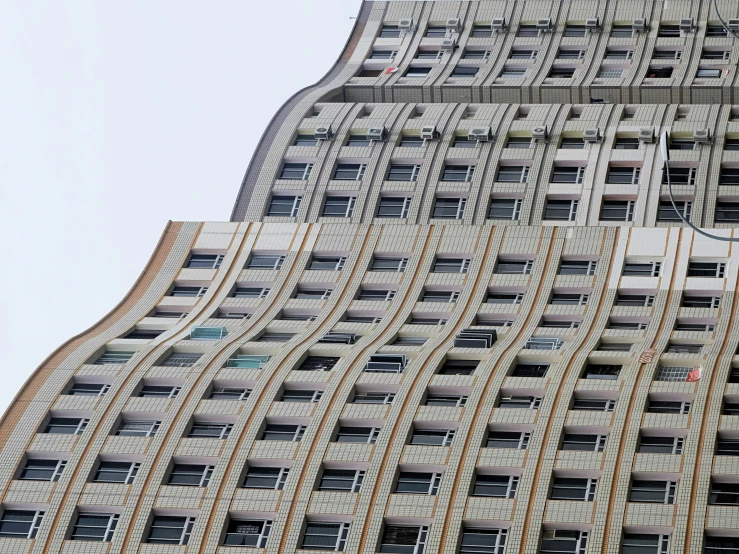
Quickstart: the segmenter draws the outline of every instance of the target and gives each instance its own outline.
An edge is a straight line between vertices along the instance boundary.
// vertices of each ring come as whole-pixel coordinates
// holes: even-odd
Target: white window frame
[[[408,216],[412,199],[411,197],[401,197],[403,201],[403,204],[401,209],[401,213],[400,217],[395,218],[384,216],[379,215],[379,209],[384,199],[391,198],[398,198],[400,197],[386,196],[381,196],[378,206],[378,214],[376,217],[382,218],[395,219],[406,219]]]
[[[181,535],[179,540],[178,545],[187,545],[196,519],[195,516],[185,516],[185,524],[182,529]],[[148,543],[148,538],[151,534],[151,529],[154,528],[154,520],[152,520],[152,523],[149,528],[149,535],[146,542]],[[155,544],[174,544],[172,543],[160,542]],[[167,517],[162,514],[160,515],[155,515],[155,517]]]
[[[510,220],[513,221],[518,221],[520,218],[522,207],[523,199],[519,198],[513,198],[504,200],[513,200],[514,202],[513,209]],[[489,207],[488,205],[487,219],[495,220],[489,216],[490,214],[492,203],[496,198],[492,198]],[[501,221],[505,221],[509,219],[501,219]]]
[[[345,550],[347,540],[351,524],[348,522],[312,521],[307,523],[325,524],[338,525],[338,532],[336,536],[336,542],[333,551],[341,551]],[[301,543],[301,548],[310,550],[311,549],[310,545],[305,545],[305,531]]]
[[[408,525],[398,524],[390,525],[386,525],[381,538],[381,544],[395,544],[393,543],[384,543],[386,530],[387,527],[413,527],[418,528],[418,536],[412,554],[423,554],[428,537],[429,530],[429,526]]]
[[[458,220],[463,219],[467,200],[468,199],[463,197],[459,198],[441,197],[436,197],[431,217],[438,219],[449,219]],[[455,216],[453,218],[447,217],[440,217],[435,214],[436,204],[440,200],[457,200],[457,208]]]
[[[292,195],[282,195],[272,194],[270,199],[270,203],[267,209],[267,216],[272,217],[296,217],[298,213],[302,200],[302,196],[298,195],[290,196]],[[290,214],[288,215],[284,215],[270,214],[272,203],[275,198],[292,198],[293,202]]]
[[[242,483],[241,488],[248,488],[266,490],[283,490],[289,474],[290,468],[284,467],[275,468],[274,466],[249,466],[244,476]],[[273,487],[245,487],[246,480],[250,471],[256,469],[280,469],[275,479],[275,483]]]

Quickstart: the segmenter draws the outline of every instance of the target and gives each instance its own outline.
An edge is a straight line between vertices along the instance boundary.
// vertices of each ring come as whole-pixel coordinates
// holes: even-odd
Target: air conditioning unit
[[[382,141],[385,139],[387,132],[385,127],[378,128],[369,128],[367,131],[366,136],[369,140],[374,141]]]
[[[468,131],[468,136],[469,140],[474,140],[480,142],[489,142],[491,138],[491,130],[489,126],[485,128],[473,128]]]
[[[449,53],[453,52],[453,51],[456,46],[456,40],[452,38],[448,38],[450,39],[443,39],[440,46],[441,51]]]
[[[535,141],[546,140],[548,133],[546,126],[537,126],[532,128],[532,137]]]
[[[695,27],[694,19],[692,18],[687,18],[685,19],[681,19],[679,24],[680,30],[685,32],[688,33],[693,31]]]
[[[398,27],[401,31],[405,31],[409,32],[413,31],[414,26],[413,21],[413,19],[403,19],[398,22]]]
[[[600,27],[600,23],[599,18],[595,17],[597,18],[593,18],[587,19],[585,21],[585,27],[588,29],[592,30],[599,29]]]
[[[332,138],[333,134],[332,128],[330,127],[320,127],[315,130],[314,135],[315,140],[329,140]]]
[[[421,139],[426,140],[432,140],[438,137],[438,133],[435,126],[423,126],[420,131],[420,135]]]
[[[446,29],[455,32],[459,32],[462,28],[462,22],[460,18],[451,18],[446,20]]]
[[[545,32],[550,31],[552,27],[552,22],[550,18],[547,18],[543,19],[539,19],[536,24],[537,29],[538,29]]]
[[[491,26],[494,32],[502,32],[506,27],[506,22],[505,18],[493,18],[491,22]]]
[[[730,31],[739,31],[739,19],[729,19],[727,23],[727,26]]]
[[[600,134],[599,129],[588,129],[583,131],[583,138],[584,142],[595,143],[600,142],[601,138]]]
[[[650,127],[651,128],[641,128],[638,133],[638,140],[643,143],[647,143],[650,144],[654,142],[654,129]]]
[[[643,32],[646,28],[646,20],[642,18],[640,19],[634,19],[632,23],[632,29],[635,31],[639,32]]]
[[[695,143],[710,143],[710,129],[701,129],[693,131],[693,139]]]

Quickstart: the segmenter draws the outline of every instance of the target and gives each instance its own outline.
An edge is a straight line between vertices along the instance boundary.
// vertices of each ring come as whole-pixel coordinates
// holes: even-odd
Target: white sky
[[[37,366],[64,341],[95,323],[125,295],[149,257],[168,220],[228,220],[250,157],[271,117],[287,98],[301,88],[318,80],[336,60],[351,30],[362,0],[126,0],[38,0],[4,2],[0,24],[0,369],[0,414]]]

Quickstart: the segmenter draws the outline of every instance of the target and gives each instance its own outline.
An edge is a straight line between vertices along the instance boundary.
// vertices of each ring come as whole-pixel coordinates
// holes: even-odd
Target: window
[[[479,67],[471,66],[456,66],[451,73],[451,77],[459,77],[470,78],[476,76],[479,70]]]
[[[207,487],[213,471],[214,466],[193,464],[174,464],[168,478],[167,485]]]
[[[649,413],[658,413],[681,414],[687,414],[690,412],[691,402],[672,401],[648,399],[646,411]]]
[[[468,135],[455,135],[452,146],[458,148],[474,148],[477,146],[477,142],[475,139],[471,139]],[[473,171],[475,166],[468,166],[471,167]],[[445,180],[453,180],[451,179],[442,179]],[[466,165],[462,167],[467,167]]]
[[[733,554],[739,551],[739,537],[726,537],[711,535],[706,535],[705,540],[703,554]]]
[[[497,220],[510,220],[514,221],[519,219],[522,206],[522,199],[518,198],[492,198],[488,210],[488,219]]]
[[[585,51],[579,48],[560,48],[557,53],[557,59],[582,60],[585,56]]]
[[[582,37],[586,36],[586,29],[585,25],[566,23],[564,31],[563,36],[568,37]]]
[[[58,481],[66,465],[66,460],[46,459],[28,458],[18,477],[21,480],[49,481],[54,482]]]
[[[437,273],[467,273],[471,260],[466,258],[441,258],[437,257],[434,262],[432,272]]]
[[[594,501],[597,484],[597,479],[559,477],[555,476],[553,479],[550,498],[557,500],[567,500]]]
[[[601,221],[622,221],[629,222],[633,220],[635,201],[631,200],[603,200],[600,217]]]
[[[265,520],[250,520],[230,519],[227,526],[223,544],[226,546],[243,546],[259,548],[264,548],[273,522]]]
[[[335,170],[333,178],[335,180],[349,180],[354,181],[362,179],[366,168],[366,164],[342,163],[338,163]],[[364,136],[360,137],[359,135],[350,135],[350,136],[347,146],[365,146],[369,145],[369,141]]]
[[[728,202],[719,200],[716,205],[715,220],[717,223],[722,222],[729,222],[734,223],[739,222],[739,202]]]
[[[402,147],[407,147],[416,148],[424,146],[425,140],[421,139],[419,135],[402,135],[399,146]]]
[[[300,442],[307,427],[303,425],[274,424],[266,424],[261,440],[270,441],[279,441]]]
[[[427,76],[431,72],[431,67],[410,66],[404,75],[405,77],[414,78],[419,78]]]
[[[231,296],[235,298],[264,298],[269,294],[270,290],[269,288],[257,287],[236,287],[232,295]]]
[[[604,342],[602,342],[597,346],[597,350],[603,351],[624,352],[630,352],[632,345],[632,343],[605,342]]]
[[[400,29],[398,25],[391,25],[383,24],[379,33],[379,37],[388,38],[395,38],[400,37]]]
[[[691,136],[691,138],[685,137],[671,137],[669,145],[669,150],[686,150],[691,151],[695,149],[695,142]],[[669,176],[672,178],[672,175]]]
[[[390,181],[398,181],[413,182],[417,181],[420,171],[421,166],[412,164],[392,164],[389,169],[387,180]]]
[[[154,514],[147,539],[146,543],[163,544],[187,545],[195,522],[195,517],[171,516],[166,516]]]
[[[356,198],[347,196],[327,196],[323,206],[322,217],[337,217],[346,218],[351,217],[355,206]]]
[[[676,24],[660,24],[658,31],[658,37],[680,37],[680,25]]]
[[[613,380],[618,379],[622,366],[620,365],[594,364],[589,364],[584,371],[582,379],[596,379]]]
[[[372,261],[370,271],[381,272],[404,272],[408,262],[408,258],[382,257],[375,256]]]
[[[396,393],[386,392],[361,392],[357,391],[352,399],[352,403],[359,404],[392,404]]]
[[[436,290],[432,290],[424,289],[420,302],[434,302],[451,303],[456,302],[459,296],[459,292],[455,291]]]
[[[613,305],[620,306],[627,306],[650,307],[654,304],[654,295],[640,295],[618,294]]]
[[[246,267],[248,269],[280,270],[285,260],[285,256],[279,255],[252,255]]]
[[[684,320],[682,321],[678,320],[675,326],[675,330],[680,331],[714,331],[715,325],[713,324],[697,323]]]
[[[524,377],[541,378],[545,377],[549,368],[549,364],[518,363],[511,372],[511,376],[516,377]]]
[[[611,184],[638,184],[641,167],[615,166],[609,166],[606,183]]]
[[[528,275],[531,273],[533,266],[533,260],[519,260],[499,258],[496,266],[495,273],[502,274],[519,274]]]
[[[336,168],[335,173],[333,178],[337,180],[361,180],[367,164],[355,164],[339,163]],[[370,146],[372,142],[366,135],[354,134],[350,134],[347,139],[346,146],[353,147],[363,147]]]
[[[446,38],[446,27],[442,25],[443,26],[433,26],[431,25],[427,27],[426,32],[424,36],[426,38]]]
[[[646,435],[642,434],[637,448],[637,452],[642,453],[677,454],[682,454],[684,439],[679,437]]]
[[[4,509],[0,518],[0,537],[11,538],[31,539],[35,538],[44,515],[44,511],[18,510]]]
[[[92,363],[95,365],[111,365],[124,364],[134,356],[135,352],[106,351]]]
[[[321,289],[310,289],[299,286],[293,298],[299,299],[316,300],[324,300],[330,297],[332,290],[320,288]]]
[[[700,262],[691,260],[688,265],[687,276],[692,277],[706,277],[723,278],[725,275],[726,263],[720,262]]]
[[[369,59],[394,59],[398,52],[394,50],[373,50],[370,54]]]
[[[552,554],[571,553],[584,554],[587,550],[587,544],[588,532],[582,531],[555,529],[545,529],[542,534],[541,546],[538,554]]]
[[[520,78],[524,76],[526,72],[526,67],[511,67],[505,66],[497,78],[502,79],[516,79]]]
[[[414,445],[443,446],[451,446],[455,432],[453,429],[421,429],[414,427],[412,433],[409,444]]]
[[[557,293],[553,293],[549,304],[556,305],[586,305],[588,300],[589,296],[588,294],[581,294]]]
[[[716,449],[716,455],[721,456],[739,456],[739,438],[723,436],[719,435],[717,438]]]
[[[652,262],[625,262],[622,274],[625,276],[655,277],[660,275],[661,267],[661,262],[657,261]]]
[[[255,369],[262,369],[271,357],[269,356],[262,356],[252,355],[238,354],[227,361],[225,367]]]
[[[324,391],[315,390],[287,389],[283,391],[283,393],[279,400],[282,402],[291,402],[314,403],[319,401]]]
[[[604,59],[611,60],[617,59],[618,60],[631,60],[633,56],[633,51],[626,49],[614,49],[609,48],[606,52]]]
[[[474,173],[475,167],[474,165],[453,165],[449,164],[444,166],[441,179],[442,181],[463,182],[470,182]]]
[[[98,383],[88,383],[74,382],[66,394],[74,396],[102,396],[106,394],[110,388],[110,384]]]
[[[739,505],[739,483],[723,482],[717,482],[712,480],[708,504],[714,505]]]
[[[677,484],[676,482],[664,481],[639,480],[635,479],[632,481],[629,499],[630,502],[643,502],[654,503],[673,504],[675,499]]]
[[[499,167],[496,179],[497,182],[501,182],[524,183],[528,182],[529,166],[524,166],[504,165]]]
[[[501,395],[499,402],[498,407],[505,409],[530,409],[535,410],[539,408],[541,404],[541,398],[532,396],[513,396]]]
[[[656,78],[661,78],[666,79],[671,77],[673,73],[675,68],[672,66],[650,66],[647,73],[645,77],[649,79]]]
[[[467,59],[488,60],[491,54],[491,50],[486,50],[470,49],[468,48],[463,51],[462,59]]]
[[[739,415],[739,403],[734,402],[730,402],[725,400],[724,403],[722,413],[724,415]]]
[[[739,167],[722,167],[720,171],[719,180],[719,185],[739,185]],[[674,183],[673,170],[671,168],[670,172],[670,176]]]
[[[616,400],[607,399],[584,397],[574,397],[572,407],[571,405],[571,410],[576,411],[600,411],[611,412],[615,409]]]
[[[172,398],[176,397],[180,391],[182,387],[170,385],[165,386],[149,385],[144,385],[140,390],[137,396],[140,397],[149,397]]]
[[[157,330],[139,329],[134,328],[134,329],[122,338],[129,339],[137,339],[150,340],[157,337],[166,331],[161,330]]]
[[[398,477],[394,493],[437,495],[442,476],[442,474],[437,473],[400,472]]]
[[[519,476],[509,475],[498,475],[480,474],[478,473],[472,487],[472,496],[498,497],[507,498],[515,498],[515,495],[519,480]]]
[[[696,73],[696,78],[720,78],[722,75],[722,70],[715,68],[699,67]]]
[[[585,434],[569,433],[565,432],[563,436],[561,450],[580,451],[588,451],[603,452],[606,444],[606,436],[604,435]]]
[[[170,296],[175,297],[200,297],[204,295],[207,291],[209,287],[202,287],[178,286],[174,286],[170,293]]]
[[[219,268],[224,258],[224,255],[210,254],[191,254],[185,266],[187,268],[217,269]]]
[[[436,198],[432,214],[431,214],[433,218],[444,219],[463,219],[467,198]]]
[[[310,147],[318,145],[318,140],[316,139],[314,134],[297,134],[293,143],[294,146],[306,146]]]
[[[536,336],[528,339],[524,346],[524,349],[541,350],[548,350],[552,351],[561,349],[565,342],[556,337],[546,337]]]
[[[621,25],[614,24],[611,28],[611,37],[627,38],[631,38],[633,34],[633,30],[632,25],[628,25],[620,24]]]
[[[717,23],[711,24],[709,23],[706,28],[706,37],[728,37],[728,32],[725,27],[721,24],[715,24]]]
[[[351,469],[324,469],[318,486],[318,490],[330,490],[350,492],[356,493],[360,491],[364,476],[366,471]]]
[[[560,149],[584,149],[585,145],[584,139],[580,137],[563,137],[560,145]],[[582,183],[582,175],[579,175],[578,183]],[[559,167],[555,167],[555,173],[560,169],[564,169]],[[570,182],[568,181],[552,181],[555,182]],[[584,173],[584,167],[577,169],[582,169],[582,173]]]
[[[670,181],[672,185],[695,185],[696,181],[697,167],[673,167],[671,166],[669,171]],[[663,170],[662,184],[667,184],[667,172]]]
[[[564,260],[563,258],[559,270],[559,275],[594,275],[597,264],[597,261],[585,260]]]
[[[574,68],[559,67],[555,66],[551,68],[551,69],[548,75],[549,78],[565,79],[569,79],[573,77],[575,70]]]
[[[464,407],[468,398],[466,395],[462,395],[435,393],[428,393],[425,403],[426,406],[434,406],[457,407]]]
[[[739,138],[726,138],[724,144],[724,150],[728,150],[733,151],[739,150]]]
[[[490,431],[486,439],[485,448],[495,448],[518,449],[525,450],[527,447],[530,439],[531,433],[527,432],[509,431]]]
[[[508,531],[507,529],[475,528],[463,525],[459,553],[462,554],[504,554]]]
[[[666,201],[660,201],[657,214],[657,221],[681,222],[684,219],[689,221],[690,219],[692,208],[692,201],[675,201],[675,205],[677,206],[677,212],[670,201]]]
[[[100,461],[93,478],[93,482],[119,483],[124,484],[132,484],[140,466],[140,463],[132,462]]]
[[[307,521],[303,537],[302,548],[314,550],[344,551],[350,527],[350,523],[335,523]]]
[[[340,426],[336,436],[335,442],[352,443],[375,444],[381,428],[369,427]]]
[[[614,144],[614,149],[619,150],[639,150],[639,142],[638,138],[622,137],[617,137]],[[672,176],[672,168],[671,170],[671,178]]]
[[[505,145],[505,148],[518,149],[530,149],[532,142],[532,136],[509,136]]]
[[[488,38],[492,36],[492,26],[489,24],[474,24],[470,36],[473,37],[479,37]]]
[[[551,182],[558,183],[565,183],[580,184],[582,183],[585,167],[567,166],[554,166]]]
[[[520,24],[518,29],[517,36],[522,37],[539,37],[539,30],[535,24]]]
[[[385,197],[380,197],[376,216],[386,218],[407,218],[409,212],[411,201],[411,197]]]
[[[479,362],[475,360],[464,360],[446,359],[437,374],[444,375],[472,375]]]
[[[302,200],[302,196],[281,196],[273,195],[271,199],[267,215],[269,216],[292,217],[296,217]]]
[[[515,48],[511,50],[508,59],[513,59],[534,60],[537,58],[538,52],[537,50],[529,49],[525,49]]]
[[[187,436],[190,438],[207,438],[226,439],[229,435],[233,425],[229,423],[214,423],[198,421],[194,421]]]
[[[106,542],[110,542],[111,540],[119,518],[119,514],[87,513],[79,513],[70,536],[70,540],[97,541]]]
[[[681,304],[683,307],[702,308],[717,308],[720,304],[720,297],[716,296],[702,296],[684,295]]]
[[[139,420],[123,419],[120,424],[115,434],[118,436],[149,437],[154,436],[161,424],[161,421],[153,420]]]
[[[80,435],[85,429],[90,419],[82,418],[58,417],[51,417],[43,432],[49,434],[63,434]]]
[[[579,200],[561,200],[547,199],[543,219],[548,220],[571,221],[575,221]]]
[[[163,362],[159,365],[166,367],[188,367],[193,365],[202,357],[201,353],[174,352]]]
[[[307,163],[283,163],[279,179],[294,180],[308,180],[313,164]]]
[[[286,482],[289,472],[289,468],[283,467],[257,467],[249,466],[242,487],[247,488],[277,490],[282,490]]]
[[[307,267],[308,270],[340,271],[343,270],[347,258],[342,256],[313,256]]]
[[[381,541],[379,552],[384,553],[407,554],[423,554],[428,534],[428,526],[412,526],[386,525],[384,531]]]
[[[624,533],[621,546],[621,554],[666,554],[669,550],[669,537],[666,535],[660,535],[633,533]]]

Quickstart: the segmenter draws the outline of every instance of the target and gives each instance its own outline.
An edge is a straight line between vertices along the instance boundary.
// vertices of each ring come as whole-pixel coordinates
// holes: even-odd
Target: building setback
[[[275,115],[248,167],[229,222],[170,222],[142,275],[118,306],[92,328],[62,345],[30,377],[0,422],[0,552],[16,554],[226,554],[259,550],[269,553],[324,551],[413,554],[616,554],[739,553],[739,371],[738,248],[694,232],[681,219],[721,236],[739,238],[739,51],[709,0],[574,0],[366,1],[341,57],[321,81],[296,93]],[[677,210],[670,201],[659,136],[669,132],[670,177]],[[721,18],[739,31],[739,4],[718,0]]]

